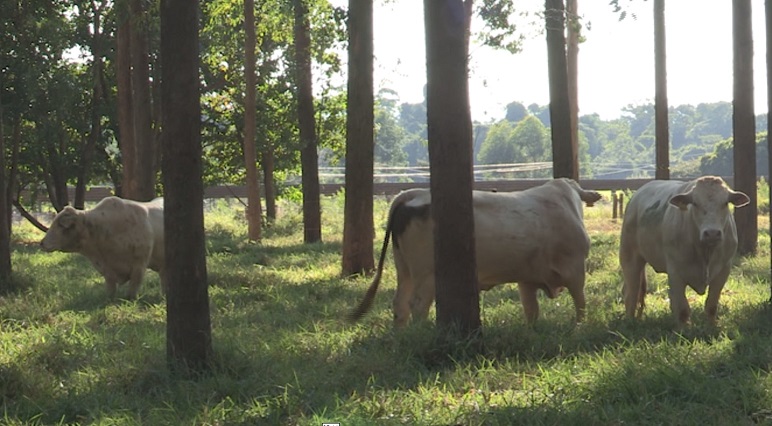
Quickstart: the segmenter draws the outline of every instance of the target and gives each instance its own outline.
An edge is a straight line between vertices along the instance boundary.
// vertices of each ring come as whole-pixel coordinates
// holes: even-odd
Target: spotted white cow
[[[568,179],[554,179],[540,186],[523,191],[504,193],[474,191],[473,198],[476,253],[479,290],[487,290],[502,283],[519,283],[519,291],[526,318],[531,323],[540,315],[536,291],[542,288],[550,299],[556,297],[563,288],[567,288],[574,301],[577,321],[582,321],[585,313],[585,261],[591,245],[583,223],[583,202],[591,205],[602,197],[597,192],[584,190],[575,181]],[[350,321],[358,320],[369,310],[381,279],[385,255],[391,234],[393,241],[393,256],[397,273],[397,289],[393,300],[394,324],[399,327],[407,324],[412,314],[414,321],[426,318],[435,296],[433,240],[433,222],[431,218],[431,197],[428,189],[413,189],[399,193],[392,202],[382,250],[376,274],[366,294],[356,309],[349,314]]]
[[[68,206],[56,215],[41,243],[41,248],[48,252],[56,251],[80,253],[85,256],[104,277],[107,293],[111,299],[115,296],[117,285],[129,282],[128,298],[135,298],[147,268],[157,271],[163,280],[164,252],[163,200],[159,198],[149,202],[137,202],[116,197],[106,197],[91,210],[81,211]]]
[[[668,274],[670,307],[677,320],[678,327],[685,325],[690,320],[690,307],[685,295],[687,285],[701,295],[708,289],[705,310],[710,323],[715,323],[719,298],[730,272],[732,259],[737,249],[737,234],[734,220],[728,204],[740,207],[750,203],[747,194],[731,190],[720,177],[705,176],[688,182],[676,181],[652,181],[642,186],[631,198],[625,212],[621,235],[619,258],[624,278],[623,292],[627,316],[641,316],[645,304],[646,286],[645,264],[650,264],[655,271]]]

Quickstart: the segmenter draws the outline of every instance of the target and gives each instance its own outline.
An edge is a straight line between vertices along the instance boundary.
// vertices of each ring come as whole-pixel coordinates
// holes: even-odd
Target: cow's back
[[[106,197],[94,209],[84,212],[84,219],[89,235],[88,244],[84,249],[84,254],[91,258],[96,258],[98,262],[119,270],[124,270],[137,263],[147,263],[153,248],[154,240],[153,229],[148,219],[148,210],[144,204],[115,197]]]
[[[583,263],[589,251],[590,242],[582,220],[582,202],[574,189],[562,180],[553,180],[546,184],[523,191],[502,193],[479,191],[473,192],[477,269],[481,288],[486,289],[498,284],[525,281],[545,282],[564,267],[573,268],[583,267]],[[403,192],[392,202],[393,220],[393,248],[398,271],[402,270],[417,280],[433,274],[434,267],[432,222],[430,207],[431,199],[429,191],[421,189]]]
[[[583,224],[582,203],[577,193],[562,180],[553,180],[543,185],[519,192],[501,193],[475,192],[475,226],[476,240],[482,243],[477,246],[477,258],[481,288],[487,288],[501,283],[526,281],[545,282],[556,273],[561,274],[564,267],[576,268],[583,263],[589,251],[590,242]]]
[[[678,209],[670,204],[670,199],[677,194],[687,191],[692,183],[679,181],[658,181],[650,181],[638,189],[630,199],[625,212],[621,234],[620,249],[631,250],[638,253],[658,272],[666,272],[666,252],[664,248],[665,242],[664,235],[678,233],[685,228],[686,215],[675,214]]]

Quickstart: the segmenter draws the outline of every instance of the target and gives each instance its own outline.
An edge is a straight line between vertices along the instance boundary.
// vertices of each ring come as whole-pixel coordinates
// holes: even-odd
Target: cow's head
[[[726,222],[732,218],[727,204],[731,203],[736,207],[742,207],[750,202],[749,197],[744,193],[730,189],[720,177],[706,176],[698,179],[694,187],[686,193],[679,194],[671,198],[670,203],[682,210],[690,214],[699,232],[700,242],[706,245],[715,245],[721,242],[724,237],[723,230]]]
[[[41,242],[41,248],[47,252],[57,251],[70,252],[76,252],[80,247],[80,230],[82,218],[80,212],[70,206],[67,206],[56,215],[45,236]]]

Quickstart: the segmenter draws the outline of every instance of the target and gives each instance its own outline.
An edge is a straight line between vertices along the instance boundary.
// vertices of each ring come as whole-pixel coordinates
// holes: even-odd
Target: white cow
[[[668,273],[670,307],[680,327],[689,322],[690,308],[685,295],[685,289],[687,285],[701,295],[708,289],[708,296],[704,306],[710,323],[715,324],[719,297],[731,270],[731,262],[737,247],[737,234],[734,220],[728,204],[740,207],[749,203],[748,195],[730,189],[720,177],[705,176],[688,182],[674,181],[653,181],[644,185],[631,197],[625,213],[622,229],[619,257],[624,279],[623,291],[627,316],[641,315],[645,304],[646,284],[645,265],[650,264],[656,272]]]
[[[49,252],[56,251],[80,253],[85,256],[104,277],[107,293],[111,299],[115,296],[116,286],[129,281],[128,298],[135,298],[147,268],[157,271],[163,280],[164,250],[163,199],[159,198],[149,202],[137,202],[116,197],[106,197],[91,210],[80,211],[68,206],[56,215],[41,244],[43,250]]]
[[[582,321],[585,313],[585,261],[589,251],[590,242],[583,223],[582,201],[589,206],[602,197],[597,192],[584,190],[571,179],[556,179],[521,192],[501,193],[473,191],[473,201],[478,281],[480,290],[486,290],[503,283],[519,283],[519,291],[527,322],[533,322],[540,315],[536,291],[542,288],[550,299],[556,297],[563,288],[567,288],[574,301],[577,321]],[[428,189],[413,189],[399,193],[392,202],[382,250],[376,274],[365,296],[356,309],[349,314],[349,320],[358,320],[369,310],[378,288],[390,235],[393,235],[393,256],[397,272],[397,289],[393,300],[394,324],[399,327],[408,323],[411,313],[414,320],[425,319],[435,297],[433,239],[433,223],[430,212],[431,197]]]

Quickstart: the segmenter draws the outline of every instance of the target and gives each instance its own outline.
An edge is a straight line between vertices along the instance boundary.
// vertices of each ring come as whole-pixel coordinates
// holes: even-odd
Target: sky
[[[654,102],[653,0],[620,1],[629,13],[621,23],[606,0],[578,0],[579,14],[585,25],[583,35],[587,40],[579,46],[579,115],[597,113],[605,120],[618,117],[625,106]],[[668,93],[670,106],[732,100],[732,43],[731,0],[676,0],[666,2],[665,18],[666,26]],[[547,105],[549,100],[547,76],[546,39],[537,27],[542,22],[533,16],[519,25],[526,37],[521,53],[513,54],[473,44],[470,48],[470,99],[473,120],[482,122],[497,121],[504,117],[506,104],[515,101],[528,104]],[[423,4],[422,0],[397,0],[392,2],[376,1],[374,15],[375,89],[388,88],[397,91],[401,102],[421,102],[426,78]],[[766,86],[764,20],[764,0],[752,0],[754,41],[754,78],[756,113],[766,113]],[[540,0],[524,0],[519,2],[535,12],[545,4]],[[472,32],[482,29],[482,23],[476,19],[472,24]]]

